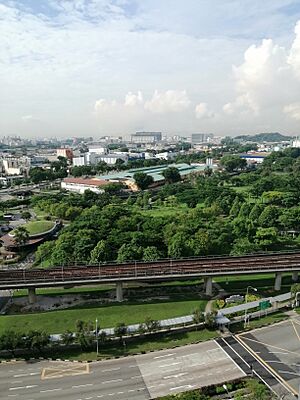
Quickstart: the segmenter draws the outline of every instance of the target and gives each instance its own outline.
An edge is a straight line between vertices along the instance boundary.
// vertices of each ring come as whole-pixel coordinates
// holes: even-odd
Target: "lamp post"
[[[96,335],[96,348],[97,358],[98,356],[99,351],[98,344],[98,321],[97,317],[95,321],[96,323],[96,333],[95,331]]]
[[[257,292],[257,288],[252,287],[254,286],[248,285],[250,286],[247,286],[246,294],[245,303],[246,305],[248,301],[248,297],[249,289],[250,287],[253,291]],[[244,323],[244,328],[246,327],[247,323],[247,308],[245,308]]]

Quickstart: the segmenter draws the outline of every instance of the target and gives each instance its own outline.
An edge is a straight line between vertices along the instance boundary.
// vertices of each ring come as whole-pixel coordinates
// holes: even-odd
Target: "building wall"
[[[61,188],[66,190],[69,191],[81,194],[85,194],[83,193],[87,190],[90,190],[98,194],[103,193],[104,193],[104,189],[94,185],[87,185],[72,183],[67,183],[62,181],[61,184]]]

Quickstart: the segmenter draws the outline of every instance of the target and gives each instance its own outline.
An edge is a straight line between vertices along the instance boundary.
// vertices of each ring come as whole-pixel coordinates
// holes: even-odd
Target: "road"
[[[95,400],[99,399],[124,400],[130,399],[137,400],[151,399],[161,396],[180,392],[214,384],[218,384],[245,376],[244,372],[238,367],[215,341],[211,341],[203,343],[192,345],[120,359],[97,362],[87,364],[83,363],[36,361],[26,363],[20,362],[5,364],[0,364],[0,396],[2,400],[48,400],[56,398],[63,400]]]

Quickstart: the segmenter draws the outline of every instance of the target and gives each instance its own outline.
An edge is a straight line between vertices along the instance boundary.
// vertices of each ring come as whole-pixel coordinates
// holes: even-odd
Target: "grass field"
[[[54,222],[52,221],[40,220],[42,221],[31,221],[21,226],[25,227],[28,231],[30,235],[40,234],[49,230],[54,226]]]
[[[171,301],[142,304],[113,304],[106,306],[102,306],[74,308],[66,310],[53,311],[22,315],[6,315],[0,316],[0,333],[9,329],[21,332],[26,332],[33,329],[44,330],[49,333],[61,333],[68,329],[74,332],[75,328],[75,324],[77,320],[94,321],[97,317],[102,328],[113,327],[119,322],[124,322],[127,324],[131,324],[144,322],[147,316],[157,320],[176,317],[190,314],[194,308],[200,307],[203,311],[207,302],[204,300],[185,300],[183,301]]]

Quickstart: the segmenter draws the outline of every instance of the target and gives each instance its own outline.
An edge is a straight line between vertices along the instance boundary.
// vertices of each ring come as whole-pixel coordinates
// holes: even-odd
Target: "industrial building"
[[[131,135],[131,142],[137,144],[145,144],[154,143],[158,142],[162,140],[162,133],[160,132],[137,132]]]

